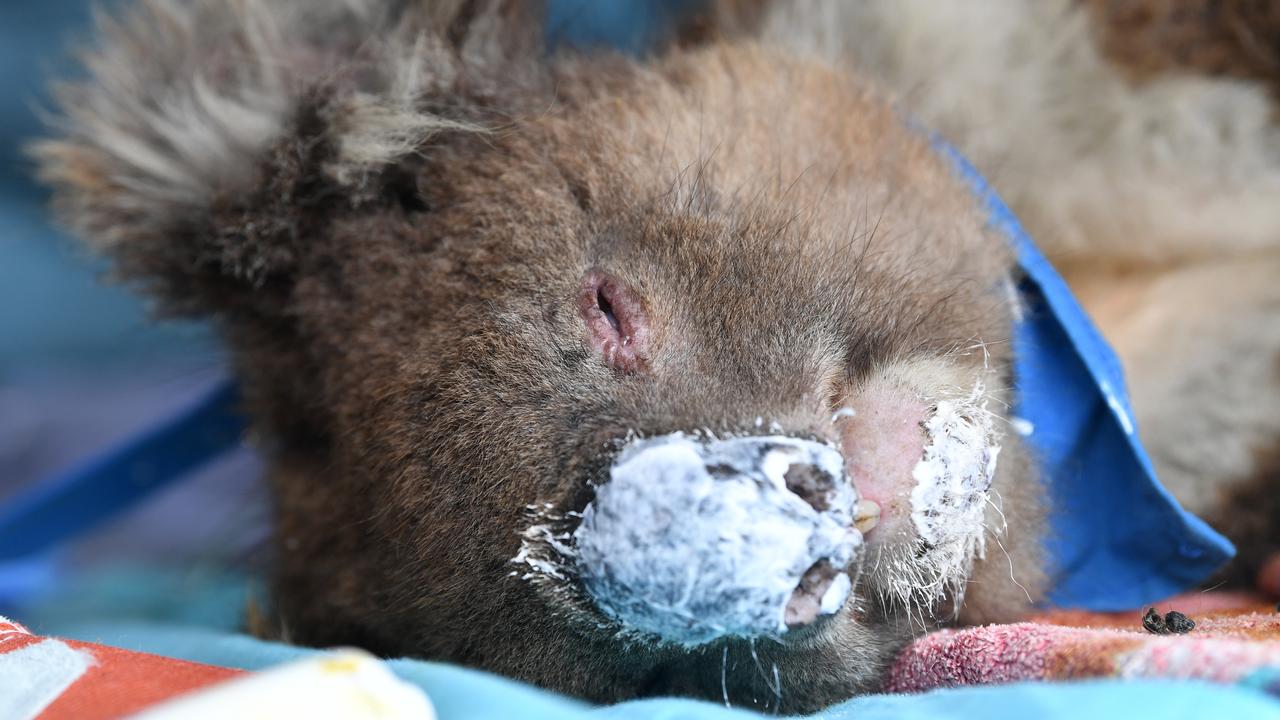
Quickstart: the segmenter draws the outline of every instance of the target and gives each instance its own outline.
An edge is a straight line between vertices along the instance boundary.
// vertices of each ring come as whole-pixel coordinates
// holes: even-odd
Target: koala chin
[[[272,614],[277,637],[312,645],[343,644],[483,668],[598,701],[677,693],[797,713],[878,687],[883,668],[905,641],[945,621],[1014,619],[1042,594],[1042,487],[1021,443],[996,412],[1011,401],[1012,255],[951,169],[877,92],[851,74],[746,40],[675,49],[643,61],[606,54],[546,53],[527,3],[346,0],[143,0],[102,23],[100,43],[86,53],[87,79],[60,87],[55,136],[35,148],[62,219],[167,314],[212,318],[227,342],[274,493],[276,512]]]

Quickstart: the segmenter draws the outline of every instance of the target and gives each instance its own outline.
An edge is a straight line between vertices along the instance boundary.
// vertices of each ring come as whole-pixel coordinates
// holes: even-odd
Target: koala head
[[[643,60],[546,52],[525,3],[444,2],[148,0],[103,25],[101,44],[87,56],[88,80],[62,87],[55,137],[36,148],[62,218],[167,313],[213,318],[231,348],[254,438],[268,463],[277,509],[273,611],[284,639],[311,644],[358,644],[382,653],[439,659],[481,667],[600,701],[671,692],[804,711],[875,686],[884,664],[910,635],[948,617],[997,618],[1017,612],[1039,588],[1039,488],[1016,439],[999,417],[1010,398],[1011,255],[945,162],[872,91],[837,72],[749,45],[714,45]],[[863,542],[819,576],[805,574],[795,598],[814,600],[842,573],[848,598],[776,632],[732,633],[692,640],[630,626],[585,582],[574,535],[636,443],[676,437],[820,448],[844,463],[822,482],[852,485]],[[806,471],[787,474],[786,502],[818,506]],[[985,540],[1002,531],[1004,553]],[[674,503],[666,521],[684,523]]]

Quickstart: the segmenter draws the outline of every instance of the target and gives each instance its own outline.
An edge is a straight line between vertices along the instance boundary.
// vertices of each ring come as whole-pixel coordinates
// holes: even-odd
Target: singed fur
[[[489,669],[599,701],[675,692],[788,711],[809,710],[877,686],[880,672],[903,641],[959,612],[975,620],[1015,617],[1041,589],[1040,487],[1015,434],[1005,434],[987,532],[1017,539],[974,559],[969,592],[902,598],[883,591],[884,578],[869,572],[840,616],[779,640],[730,640],[692,650],[623,634],[569,586],[548,589],[511,573],[530,505],[581,510],[621,437],[678,431],[749,432],[759,416],[791,433],[830,438],[833,406],[867,380],[890,372],[927,403],[985,388],[984,402],[1009,403],[1012,256],[949,167],[872,89],[838,71],[749,43],[711,45],[643,63],[613,56],[545,56],[522,3],[303,2],[146,0],[105,30],[102,47],[89,56],[90,80],[64,89],[60,135],[37,149],[65,220],[171,311],[214,317],[229,341],[259,444],[268,461],[278,509],[273,617],[283,638],[310,644],[356,643],[385,654],[437,658]],[[618,373],[591,352],[574,301],[582,277],[594,267],[619,275],[643,298],[652,324],[652,355],[643,373]],[[928,554],[908,535],[888,551]],[[964,576],[930,586],[964,587]]]

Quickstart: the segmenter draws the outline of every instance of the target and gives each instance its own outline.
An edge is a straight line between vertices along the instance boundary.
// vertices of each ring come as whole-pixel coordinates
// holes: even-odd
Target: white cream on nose
[[[706,440],[679,433],[634,441],[620,453],[573,535],[577,568],[585,588],[603,612],[624,625],[683,645],[697,645],[725,636],[779,635],[820,615],[838,612],[851,592],[850,580],[844,572],[862,543],[861,533],[853,526],[858,495],[848,477],[843,456],[833,447],[812,441],[776,436]],[[788,473],[792,484],[805,498],[788,488]]]

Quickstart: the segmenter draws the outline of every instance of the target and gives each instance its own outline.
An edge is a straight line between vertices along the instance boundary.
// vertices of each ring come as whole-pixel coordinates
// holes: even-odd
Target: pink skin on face
[[[847,400],[844,406],[853,410],[854,415],[842,414],[836,421],[849,474],[861,500],[871,500],[880,506],[880,520],[867,534],[868,543],[894,537],[902,523],[911,517],[912,471],[922,457],[926,440],[922,425],[927,409],[925,404],[911,393],[887,383],[872,383]]]

